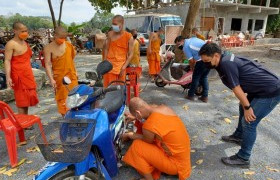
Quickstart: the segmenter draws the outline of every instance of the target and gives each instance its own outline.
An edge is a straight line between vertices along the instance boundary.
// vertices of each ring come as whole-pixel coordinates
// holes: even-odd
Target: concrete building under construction
[[[213,29],[213,30],[222,34],[227,33],[232,33],[238,31],[244,32],[248,30],[250,33],[255,34],[261,30],[265,31],[267,23],[268,16],[274,14],[279,14],[279,8],[270,7],[270,0],[266,0],[266,5],[262,6],[252,5],[251,0],[247,0],[246,4],[242,3],[238,0],[202,0],[200,7],[200,13],[197,17],[195,26],[200,28],[200,30],[205,32]],[[182,1],[178,3],[172,3],[167,0],[152,6],[136,10],[136,14],[149,13],[164,13],[173,14],[181,16],[183,24],[186,18],[190,3],[190,1]]]

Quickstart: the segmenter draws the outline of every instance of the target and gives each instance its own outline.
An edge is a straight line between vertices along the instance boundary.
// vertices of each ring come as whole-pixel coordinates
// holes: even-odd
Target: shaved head
[[[118,21],[120,23],[124,23],[124,17],[121,15],[117,15],[115,16],[114,16],[112,20],[114,21]]]
[[[59,26],[55,28],[54,34],[58,35],[67,34],[67,32],[64,27],[60,26]]]
[[[14,22],[12,27],[13,27],[14,30],[18,30],[22,28],[22,27],[26,27],[23,23],[19,22]]]
[[[197,33],[198,31],[198,29],[197,28],[193,28],[192,31],[192,33]]]
[[[148,107],[148,104],[142,99],[138,97],[135,97],[131,99],[130,102],[129,107],[130,113],[134,115],[136,112],[137,111],[143,110],[147,105]]]

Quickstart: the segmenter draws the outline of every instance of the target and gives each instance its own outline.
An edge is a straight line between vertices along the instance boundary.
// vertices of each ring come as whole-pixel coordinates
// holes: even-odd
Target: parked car
[[[147,49],[149,41],[149,36],[150,32],[154,32],[159,30],[161,28],[165,28],[166,25],[182,25],[181,17],[176,15],[168,14],[153,14],[149,13],[147,14],[143,14],[131,15],[125,16],[125,26],[126,30],[131,31],[129,30],[136,29],[138,32],[138,37],[141,43],[140,49],[141,53],[145,53]]]

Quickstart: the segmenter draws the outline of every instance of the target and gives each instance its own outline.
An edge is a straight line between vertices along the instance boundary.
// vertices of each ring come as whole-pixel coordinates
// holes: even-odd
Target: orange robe
[[[196,37],[204,41],[207,39],[201,34],[197,34]]]
[[[161,39],[159,38],[155,39],[157,40],[152,40],[151,45],[151,52],[147,53],[147,57],[149,66],[149,74],[152,75],[157,75],[160,71],[160,49]]]
[[[190,144],[190,140],[185,126],[178,116],[169,116],[154,112],[150,116],[143,124],[143,129],[150,131],[156,134],[156,139],[153,145],[145,142],[141,140],[135,140],[125,155],[123,159],[126,163],[134,167],[139,173],[144,174],[148,174],[152,173],[154,179],[160,179],[160,173],[163,172],[170,175],[174,175],[178,174],[180,180],[184,180],[190,177],[191,171]],[[165,147],[167,147],[170,152],[166,153]]]
[[[24,54],[15,56],[12,57],[11,62],[11,75],[12,81],[14,85],[13,87],[14,91],[15,99],[17,107],[24,107],[35,106],[39,102],[36,90],[36,84],[32,69],[30,60],[32,55],[32,52],[28,44],[26,42],[27,46],[27,50]]]
[[[137,39],[135,40],[134,41],[133,56],[132,60],[130,61],[130,65],[133,65],[135,67],[140,67],[140,49],[139,45],[140,45],[139,41]]]
[[[65,115],[68,109],[67,108],[65,103],[69,92],[67,91],[73,89],[74,87],[78,85],[77,74],[74,62],[75,52],[73,45],[69,42],[65,40],[66,46],[65,53],[61,56],[57,58],[51,60],[52,64],[52,68],[54,80],[56,81],[56,85],[57,85],[55,98],[57,102],[58,110],[62,115]],[[66,77],[65,76],[69,77],[71,79],[71,83],[68,87],[68,89],[63,85],[63,77]]]
[[[125,72],[120,78],[119,76],[122,66],[124,65],[127,59],[129,48],[129,41],[132,36],[131,34],[125,31],[124,31],[120,38],[116,40],[112,41],[110,41],[109,47],[107,55],[107,60],[111,62],[113,66],[113,69],[108,73],[103,76],[103,86],[106,87],[108,86],[110,82],[118,80],[119,81],[125,81]]]

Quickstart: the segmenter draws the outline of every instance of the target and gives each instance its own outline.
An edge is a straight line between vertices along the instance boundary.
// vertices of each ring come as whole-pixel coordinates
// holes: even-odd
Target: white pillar
[[[255,28],[255,19],[253,19],[252,26],[252,34],[254,34]]]
[[[266,0],[266,7],[269,7],[270,5],[270,0]]]
[[[246,16],[242,19],[242,23],[241,30],[242,32],[246,32],[246,31],[248,28],[249,17],[247,16]]]
[[[264,20],[263,27],[264,33],[266,33],[266,29],[268,17],[268,16],[267,14]]]
[[[251,0],[247,0],[247,5],[251,5]]]

